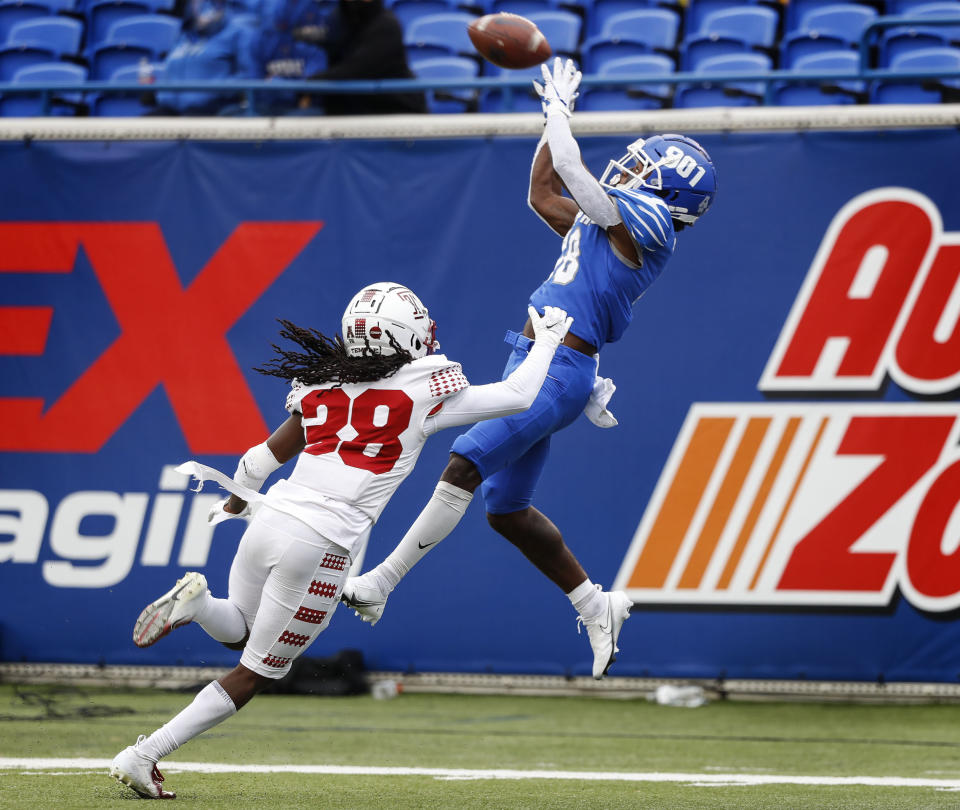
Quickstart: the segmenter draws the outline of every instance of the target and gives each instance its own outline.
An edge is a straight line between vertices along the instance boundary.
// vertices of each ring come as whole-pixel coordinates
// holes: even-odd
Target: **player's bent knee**
[[[482,483],[482,479],[476,466],[466,458],[456,453],[451,453],[447,466],[441,476],[441,480],[467,491],[472,492]]]
[[[514,533],[522,529],[526,520],[527,510],[515,511],[517,512],[501,513],[497,514],[488,512],[486,517],[489,525],[498,533],[508,538]]]
[[[233,651],[243,651],[249,638],[249,630],[240,641],[232,642],[219,642],[225,647]]]
[[[233,651],[242,651],[246,644],[246,637],[242,641],[234,642],[220,642],[226,648]]]

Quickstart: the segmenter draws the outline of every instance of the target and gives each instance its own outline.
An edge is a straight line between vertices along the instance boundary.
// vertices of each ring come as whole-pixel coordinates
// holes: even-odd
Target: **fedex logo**
[[[923,403],[905,404],[696,404],[691,409],[614,583],[640,602],[687,604],[885,606],[898,589],[919,609],[944,612],[960,607],[960,404]],[[942,394],[960,387],[960,234],[943,232],[939,212],[929,199],[911,190],[888,188],[862,194],[843,207],[830,225],[760,380],[761,391],[878,391],[887,374],[905,389],[921,395]]]
[[[0,398],[0,451],[97,452],[158,386],[162,384],[192,453],[234,453],[261,440],[268,431],[225,334],[287,267],[321,228],[322,222],[301,223],[244,223],[237,227],[188,287],[182,287],[159,227],[153,223],[0,223],[0,273],[71,273],[79,250],[85,251],[121,330],[117,337],[53,404],[29,396]],[[38,301],[36,306],[0,307],[0,355],[43,355],[54,310]],[[224,400],[231,402],[231,419],[216,417]]]

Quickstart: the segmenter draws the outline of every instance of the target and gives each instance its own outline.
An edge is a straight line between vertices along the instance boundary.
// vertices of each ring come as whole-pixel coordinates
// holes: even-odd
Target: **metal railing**
[[[530,77],[510,78],[501,76],[454,79],[400,79],[327,81],[323,80],[248,80],[240,79],[157,82],[147,85],[137,82],[86,81],[51,84],[0,83],[0,95],[41,95],[43,115],[49,114],[55,96],[72,93],[126,95],[148,92],[210,92],[240,99],[244,115],[257,116],[256,94],[295,93],[322,95],[365,94],[465,90],[498,90],[502,92],[502,111],[513,111],[516,94],[531,90]],[[702,73],[686,71],[663,75],[627,74],[614,76],[584,75],[581,86],[630,87],[664,85],[727,86],[746,83],[764,85],[764,93],[757,98],[767,104],[773,103],[776,87],[791,84],[824,84],[835,87],[841,83],[882,81],[904,83],[928,80],[960,79],[960,70],[942,71],[931,70],[905,71],[868,67],[873,37],[880,31],[892,27],[923,27],[945,25],[960,25],[960,18],[934,17],[927,18],[882,16],[870,23],[863,32],[859,45],[860,58],[857,72],[824,71],[820,72],[798,72],[791,70],[776,70],[757,72]],[[753,94],[732,88],[733,95]]]

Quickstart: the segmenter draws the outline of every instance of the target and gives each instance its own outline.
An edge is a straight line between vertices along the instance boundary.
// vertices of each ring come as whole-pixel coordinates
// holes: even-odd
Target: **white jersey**
[[[427,437],[444,425],[435,418],[443,408],[445,400],[470,386],[459,365],[440,355],[431,355],[411,361],[389,377],[372,382],[338,385],[301,385],[295,382],[287,400],[287,411],[301,413],[306,443],[289,478],[277,481],[262,498],[266,505],[301,519],[338,544],[350,550],[378,518],[395,491],[413,469]]]
[[[471,387],[458,364],[441,355],[431,355],[411,361],[391,376],[373,382],[341,385],[327,384],[311,386],[294,383],[287,399],[287,411],[300,414],[306,444],[289,479],[278,480],[264,495],[212,468],[191,460],[177,467],[178,472],[195,476],[199,481],[212,480],[254,507],[260,502],[303,521],[325,538],[352,552],[381,514],[393,493],[414,467],[427,437],[442,429],[516,413],[530,407],[542,385],[557,344],[535,342],[524,361],[503,381]]]

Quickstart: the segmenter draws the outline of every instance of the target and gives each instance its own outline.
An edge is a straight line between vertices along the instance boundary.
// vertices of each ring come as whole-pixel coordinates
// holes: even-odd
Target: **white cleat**
[[[199,598],[207,594],[207,584],[204,576],[196,572],[189,572],[180,579],[172,589],[144,609],[136,621],[133,633],[133,641],[139,647],[148,647],[177,628],[191,622],[200,606]]]
[[[133,790],[143,798],[154,799],[173,799],[177,795],[173,792],[162,789],[163,776],[159,771],[155,762],[143,754],[139,749],[140,743],[147,738],[141,734],[134,746],[129,746],[118,754],[113,760],[110,770],[110,776]]]
[[[341,601],[355,612],[364,622],[375,625],[382,615],[384,610],[387,597],[375,583],[372,577],[364,575],[359,577],[351,577],[347,579],[342,592]]]
[[[619,650],[616,644],[622,625],[630,615],[630,610],[633,604],[632,600],[622,591],[614,591],[606,594],[607,600],[607,608],[599,618],[588,622],[578,617],[578,631],[580,621],[586,627],[588,636],[594,655],[592,674],[595,679],[602,679],[615,659],[615,655]]]

